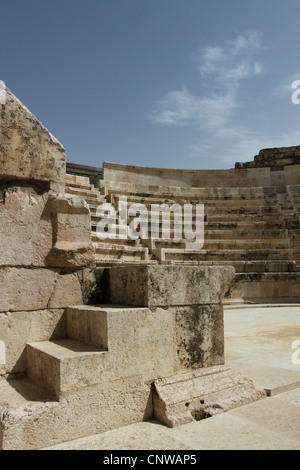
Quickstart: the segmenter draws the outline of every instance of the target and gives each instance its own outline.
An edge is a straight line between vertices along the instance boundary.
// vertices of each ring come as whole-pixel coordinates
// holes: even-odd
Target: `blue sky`
[[[283,146],[300,145],[300,105],[292,104],[292,82],[300,78],[300,35],[299,30],[300,4],[299,0],[101,0],[0,0],[0,78],[8,87],[66,147],[67,161],[101,167],[103,161],[172,168],[233,168],[235,162],[252,160],[261,148]]]

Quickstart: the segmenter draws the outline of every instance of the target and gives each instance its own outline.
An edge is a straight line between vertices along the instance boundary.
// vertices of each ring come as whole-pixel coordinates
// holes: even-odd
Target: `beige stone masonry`
[[[5,348],[5,364],[3,364],[3,374],[26,374],[26,346],[28,342],[35,341],[46,341],[50,339],[56,339],[65,337],[67,333],[67,326],[64,308],[59,309],[50,309],[27,311],[0,313],[0,338]]]
[[[64,193],[56,195],[50,195],[49,202],[52,217],[53,233],[53,246],[47,257],[47,264],[50,266],[75,267],[85,267],[94,261],[94,249],[91,240],[91,231],[90,212],[87,204],[84,199],[78,196],[71,196]]]
[[[48,308],[64,308],[71,304],[75,304],[82,303],[82,293],[81,286],[76,273],[62,274],[58,270],[42,269],[32,269],[9,267],[0,268],[0,283],[2,287],[2,294],[0,300],[0,312],[31,310],[40,310]]]
[[[0,174],[2,179],[40,181],[46,181],[63,188],[65,184],[65,149],[60,143],[39,121],[11,92],[7,87],[6,90],[6,100],[1,112],[0,117],[1,138],[0,141]]]
[[[110,269],[110,291],[111,301],[118,304],[153,307],[158,306],[213,304],[220,304],[221,300],[228,288],[235,274],[234,268],[230,266],[216,267],[211,266],[207,267],[201,267],[187,266],[183,268],[179,266],[163,266],[140,266],[114,267]]]
[[[175,427],[195,420],[200,420],[262,398],[265,396],[265,392],[256,390],[251,381],[244,377],[239,373],[226,366],[216,366],[193,372],[163,379],[159,379],[154,382],[154,417],[169,427]]]
[[[134,184],[143,184],[165,186],[190,187],[234,187],[271,186],[270,172],[270,168],[241,169],[235,170],[231,169],[227,170],[192,170],[144,167],[133,165],[127,165],[109,162],[103,162],[103,179],[117,183],[120,182],[126,182]]]

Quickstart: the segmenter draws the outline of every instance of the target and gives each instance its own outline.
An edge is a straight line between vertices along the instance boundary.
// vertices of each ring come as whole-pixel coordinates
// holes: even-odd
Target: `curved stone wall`
[[[103,162],[103,179],[116,182],[124,182],[136,184],[165,186],[200,187],[226,187],[230,188],[241,187],[254,187],[271,186],[271,181],[270,168],[241,169],[201,170],[193,170],[175,169],[148,167],[121,164],[109,162]]]

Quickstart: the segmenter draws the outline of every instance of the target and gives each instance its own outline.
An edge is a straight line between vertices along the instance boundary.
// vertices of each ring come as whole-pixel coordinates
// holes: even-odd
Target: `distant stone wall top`
[[[7,88],[1,92],[5,92],[5,97],[0,104],[0,176],[2,180],[17,180],[46,181],[63,184],[65,183],[66,162],[65,150],[63,146],[17,98]]]
[[[300,164],[300,146],[294,146],[292,147],[269,148],[260,150],[259,154],[255,156],[253,161],[244,163],[238,162],[234,165],[236,169],[241,169],[258,168],[269,167],[273,171],[283,170],[285,166],[294,165]]]
[[[229,169],[213,170],[179,169],[147,167],[121,164],[109,162],[103,162],[103,180],[112,181],[116,183],[121,183],[123,182],[136,184],[166,186],[183,187],[202,187],[207,188],[226,187],[230,188],[243,187],[271,186],[270,172],[270,168],[239,169],[241,170]]]

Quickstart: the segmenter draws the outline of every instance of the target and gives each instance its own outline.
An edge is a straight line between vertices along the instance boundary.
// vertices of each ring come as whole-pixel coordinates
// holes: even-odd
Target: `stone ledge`
[[[156,380],[153,385],[154,417],[169,427],[175,427],[193,421],[194,419],[198,420],[220,413],[265,397],[265,392],[256,390],[251,381],[232,369],[224,365],[198,370],[194,372]]]
[[[151,266],[144,265],[140,266],[113,267],[109,270],[110,284],[110,297],[112,303],[125,305],[154,307],[159,306],[176,306],[189,305],[220,304],[231,282],[235,275],[235,269],[231,266],[208,266],[204,267],[196,266],[163,266],[161,265]]]
[[[6,103],[2,107],[2,113],[0,116],[1,138],[0,149],[0,173],[2,179],[12,179],[38,181],[47,181],[60,184],[64,188],[66,169],[66,161],[65,150],[63,146],[17,98],[6,87]]]

